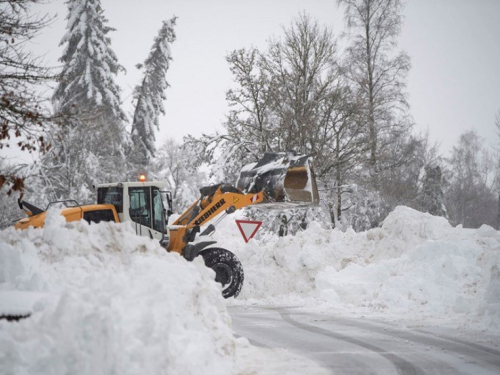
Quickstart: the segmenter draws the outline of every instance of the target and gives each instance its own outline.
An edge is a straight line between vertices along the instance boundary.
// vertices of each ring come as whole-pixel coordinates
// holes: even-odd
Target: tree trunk
[[[497,230],[500,230],[500,194],[499,192],[498,202],[498,206],[497,221]]]
[[[341,176],[340,159],[340,137],[339,133],[337,133],[336,138],[336,161],[337,165],[336,172],[337,196],[337,221],[340,222],[341,218],[342,211],[341,206],[342,208],[341,184],[341,180],[342,174]]]

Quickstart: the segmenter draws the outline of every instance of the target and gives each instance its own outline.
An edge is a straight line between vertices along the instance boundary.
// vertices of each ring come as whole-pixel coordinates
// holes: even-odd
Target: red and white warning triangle
[[[262,223],[261,221],[236,220],[235,221],[246,243],[255,235]]]

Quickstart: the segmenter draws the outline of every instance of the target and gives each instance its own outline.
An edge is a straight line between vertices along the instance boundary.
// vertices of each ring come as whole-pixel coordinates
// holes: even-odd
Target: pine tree
[[[176,17],[168,21],[164,21],[159,33],[155,39],[152,48],[148,57],[144,63],[144,73],[141,85],[137,86],[134,91],[134,99],[136,103],[132,127],[132,138],[135,154],[139,159],[139,163],[143,166],[147,165],[155,153],[155,128],[159,130],[159,115],[165,113],[163,102],[166,98],[165,92],[169,85],[166,79],[166,74],[172,59],[171,54],[170,45],[175,39],[174,29]]]
[[[119,88],[114,80],[115,75],[124,68],[118,63],[117,58],[110,46],[112,40],[106,35],[114,29],[106,26],[107,20],[104,16],[100,0],[68,0],[68,18],[67,31],[59,45],[67,45],[60,60],[64,65],[62,72],[62,78],[53,95],[53,100],[56,111],[61,112],[96,112],[96,107],[107,117],[111,117],[117,120],[125,120],[125,115],[120,107]]]
[[[496,154],[495,177],[495,185],[498,196],[497,209],[498,207],[497,216],[497,220],[496,224],[497,224],[496,228],[500,231],[500,110],[496,113],[495,121],[495,125],[497,129],[497,141]]]
[[[450,216],[450,221],[454,224],[461,224],[467,228],[477,228],[484,224],[495,226],[497,213],[496,204],[496,194],[493,189],[492,161],[485,146],[485,142],[476,131],[471,130],[463,133],[460,137],[457,145],[453,147],[450,159],[448,159],[451,174],[449,178],[448,187],[445,192],[445,200]]]
[[[500,192],[498,195],[497,210],[498,208],[497,213],[496,229],[499,230],[500,230]]]
[[[447,210],[444,204],[444,196],[442,188],[442,174],[440,166],[430,164],[425,167],[425,175],[423,183],[421,199],[421,208],[423,212],[427,212],[433,215],[448,218]]]
[[[120,89],[115,82],[115,76],[122,69],[111,47],[111,40],[107,34],[114,29],[107,26],[100,0],[68,0],[67,32],[62,39],[60,45],[66,45],[60,61],[64,63],[61,78],[52,98],[55,111],[65,118],[62,130],[56,135],[58,146],[51,151],[50,157],[44,158],[45,171],[49,171],[59,183],[51,186],[50,196],[59,198],[69,197],[85,201],[89,199],[93,184],[122,180],[125,176],[125,160],[123,148],[128,139],[124,127],[125,115],[120,106]]]

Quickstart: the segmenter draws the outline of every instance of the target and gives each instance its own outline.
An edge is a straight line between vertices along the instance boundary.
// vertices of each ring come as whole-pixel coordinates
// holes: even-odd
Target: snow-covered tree
[[[172,139],[166,139],[160,148],[157,150],[156,155],[151,164],[152,175],[155,179],[167,182],[167,189],[172,192],[174,212],[181,213],[194,203],[199,197],[199,188],[206,183],[204,174],[199,172],[197,168],[193,168],[190,154],[185,151],[184,146]]]
[[[79,113],[84,112],[98,113],[102,116],[116,120],[125,120],[125,115],[120,107],[120,90],[115,81],[115,75],[124,68],[118,63],[117,58],[111,47],[111,40],[107,33],[115,29],[106,26],[107,20],[104,15],[100,0],[68,0],[67,31],[59,45],[66,45],[60,60],[63,64],[61,79],[54,93],[53,98],[54,107],[57,112]]]
[[[500,110],[496,113],[495,121],[495,125],[497,129],[497,137],[496,156],[495,185],[496,193],[498,197],[497,212],[497,229],[500,230]]]
[[[384,219],[387,214],[388,208],[383,200],[379,191],[360,185],[352,184],[352,191],[349,195],[346,204],[350,206],[348,213],[344,215],[343,225],[351,226],[356,231],[365,231],[377,227],[382,224]]]
[[[105,143],[108,136],[102,130],[101,124],[83,119],[73,118],[71,124],[62,128],[57,134],[57,145],[41,159],[42,165],[36,173],[43,183],[43,189],[39,192],[49,201],[61,199],[75,199],[80,203],[92,203],[95,199],[93,185],[104,182],[115,182],[120,180],[120,170],[123,166],[114,164],[118,159],[109,155],[99,153],[94,151],[96,146],[106,147]],[[101,141],[91,134],[102,134]]]
[[[232,135],[217,132],[214,134],[203,134],[199,137],[195,137],[190,135],[184,137],[184,153],[189,156],[190,163],[188,168],[197,168],[203,165],[209,165],[209,169],[210,181],[214,183],[222,183],[220,182],[235,184],[238,178],[241,167],[250,162],[256,161],[257,154],[247,152],[255,146],[254,141],[240,137],[236,134]]]
[[[166,74],[172,59],[171,55],[170,44],[175,41],[174,25],[175,27],[176,17],[175,17],[168,21],[163,21],[163,24],[155,40],[149,55],[143,64],[144,73],[141,85],[137,86],[134,91],[134,99],[136,102],[134,116],[132,126],[132,138],[135,155],[140,159],[139,163],[145,166],[155,154],[155,129],[159,130],[159,115],[165,113],[163,102],[166,98],[165,92],[169,85],[166,79]]]
[[[458,144],[453,147],[451,156],[449,160],[450,170],[449,185],[445,192],[445,198],[446,206],[449,211],[450,221],[456,224],[461,224],[465,227],[476,228],[484,224],[495,226],[497,211],[496,207],[497,197],[492,188],[493,177],[492,161],[487,150],[484,146],[483,141],[475,131],[467,131],[460,136]]]
[[[13,220],[20,218],[22,215],[16,202],[17,196],[14,196],[14,194],[6,194],[9,188],[8,185],[2,187],[0,184],[0,230],[12,225]],[[14,167],[7,162],[4,158],[0,157],[0,173],[6,175],[20,175],[14,171]]]
[[[386,160],[390,158],[399,159],[398,162],[388,167],[381,173],[381,177],[378,186],[378,190],[385,206],[385,211],[381,214],[384,219],[397,205],[403,205],[417,208],[418,204],[418,198],[424,176],[424,167],[435,160],[435,148],[429,144],[427,136],[406,134],[405,136],[395,138],[392,143],[386,145],[383,152],[385,156]],[[366,180],[365,187],[374,189],[371,183],[373,177],[371,174]],[[398,158],[398,154],[404,157]],[[369,172],[369,167],[365,169]]]
[[[388,214],[394,210],[396,206],[403,205],[422,210],[421,201],[421,193],[425,178],[425,166],[442,162],[438,152],[438,144],[430,142],[428,132],[420,135],[408,135],[391,144],[386,146],[385,153],[400,153],[403,149],[406,155],[402,162],[394,165],[385,171],[379,185],[379,189],[373,189],[371,182],[372,177],[369,170],[364,163],[354,163],[354,168],[348,175],[345,197],[343,218],[341,223],[343,227],[351,226],[357,231],[366,230],[378,225],[383,221]],[[332,194],[328,189],[321,194]]]
[[[62,128],[54,137],[58,140],[57,145],[43,161],[46,172],[51,171],[51,175],[57,180],[52,186],[55,190],[50,194],[56,198],[73,198],[87,201],[93,184],[122,180],[125,176],[126,162],[124,154],[124,145],[129,140],[123,124],[126,118],[120,106],[120,90],[115,81],[116,74],[122,69],[111,47],[111,40],[107,34],[114,29],[107,26],[107,20],[104,16],[100,0],[68,0],[67,31],[60,43],[65,46],[61,60],[63,64],[61,78],[53,96],[54,110],[63,117]]]
[[[94,138],[99,147],[94,147],[91,151],[97,155],[111,158],[120,157],[122,146],[126,139],[126,135],[123,123],[126,119],[125,115],[120,106],[120,89],[115,80],[117,73],[124,68],[118,63],[117,58],[111,47],[111,40],[108,33],[114,29],[107,26],[107,20],[104,15],[100,0],[68,0],[67,31],[59,44],[65,46],[61,60],[63,66],[60,80],[53,95],[54,110],[69,117],[65,122],[65,126],[88,126],[93,127],[93,131],[87,131],[87,136]],[[76,117],[77,121],[71,121]]]
[[[425,166],[425,175],[422,188],[422,192],[420,198],[420,204],[422,212],[427,212],[433,215],[448,218],[447,210],[444,204],[444,196],[442,186],[442,177],[441,166],[430,164]]]

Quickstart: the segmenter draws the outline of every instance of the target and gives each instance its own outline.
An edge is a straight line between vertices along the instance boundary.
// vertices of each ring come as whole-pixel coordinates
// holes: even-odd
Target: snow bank
[[[452,227],[445,219],[416,211],[406,207],[399,207],[384,220],[383,227],[357,234],[352,231],[325,230],[313,222],[307,230],[296,235],[282,238],[267,236],[251,241],[245,246],[229,222],[218,234],[219,245],[234,250],[242,262],[245,272],[245,284],[239,298],[250,302],[281,303],[290,303],[313,307],[320,306],[397,315],[414,318],[447,317],[451,320],[466,322],[479,322],[481,327],[500,331],[500,232],[486,225],[476,230]]]
[[[0,373],[77,374],[228,374],[244,372],[249,368],[258,372],[276,355],[272,351],[251,347],[246,339],[236,339],[231,330],[230,321],[220,289],[214,281],[213,271],[205,267],[200,258],[190,264],[177,255],[167,253],[154,241],[136,235],[131,226],[124,224],[104,223],[89,225],[85,222],[67,224],[58,212],[48,212],[45,228],[17,231],[11,228],[0,232],[0,294],[3,305],[19,302],[13,296],[37,296],[31,317],[15,322],[0,321]],[[291,355],[279,352],[277,366],[298,360]],[[259,358],[260,364],[254,364],[254,358]]]

